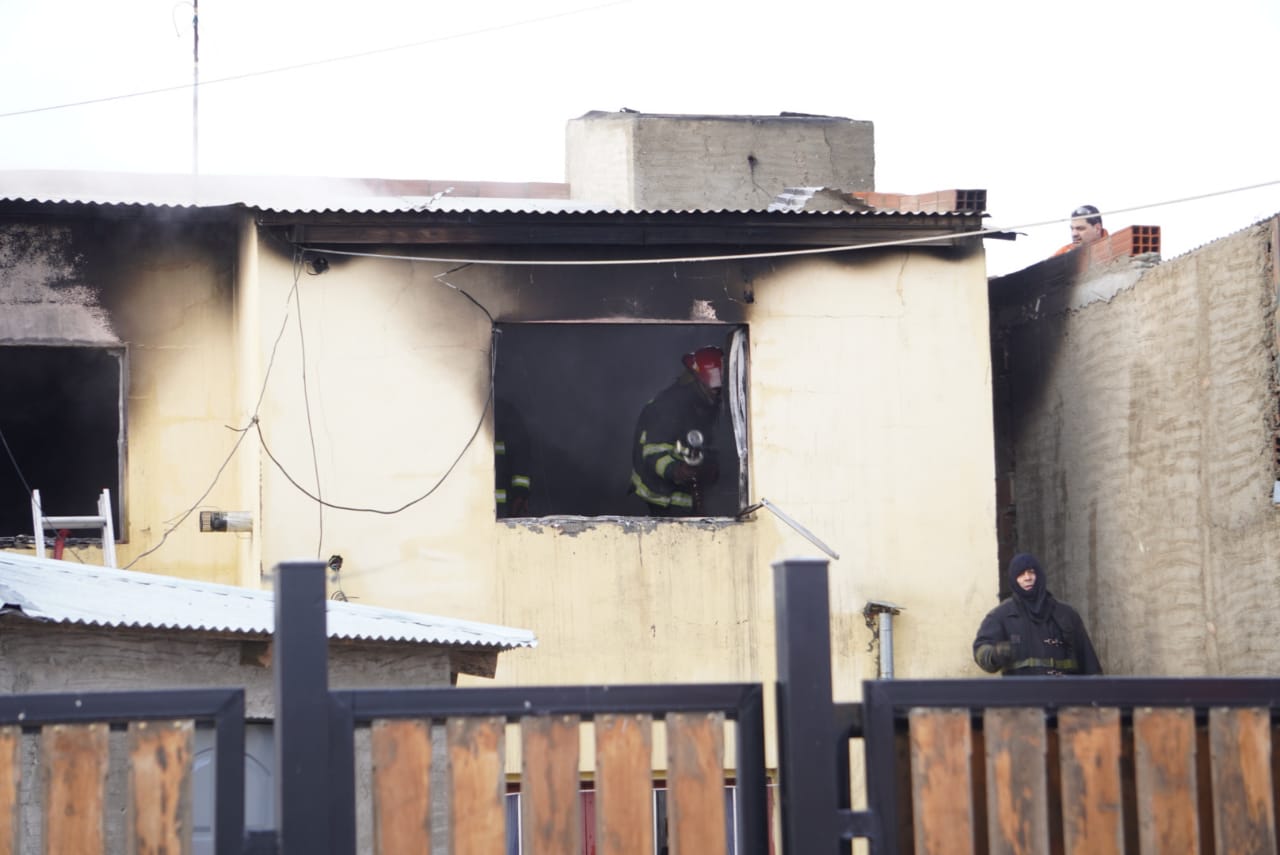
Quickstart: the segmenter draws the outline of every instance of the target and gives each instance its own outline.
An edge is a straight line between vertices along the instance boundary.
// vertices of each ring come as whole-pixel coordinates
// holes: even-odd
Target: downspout
[[[893,616],[899,613],[906,608],[890,602],[873,600],[866,603],[863,612],[868,628],[872,629],[873,634],[872,645],[878,642],[879,652],[878,679],[894,679]]]

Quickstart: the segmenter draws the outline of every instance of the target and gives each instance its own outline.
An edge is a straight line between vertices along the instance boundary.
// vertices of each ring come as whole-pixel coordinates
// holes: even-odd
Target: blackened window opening
[[[6,346],[0,346],[0,428],[14,458],[0,454],[0,539],[34,536],[31,498],[26,487],[40,491],[43,513],[49,516],[89,516],[97,514],[97,500],[104,488],[110,489],[114,531],[122,532],[120,516],[123,352],[119,349],[67,346]],[[70,532],[70,538],[100,539],[101,532],[87,530]]]
[[[638,420],[646,403],[687,373],[682,358],[704,346],[719,346],[725,353],[724,390],[712,427],[707,456],[715,458],[718,475],[713,484],[699,486],[700,512],[686,515],[732,517],[744,506],[742,470],[732,417],[729,385],[734,382],[730,362],[735,334],[745,335],[745,327],[720,324],[499,324],[495,369],[495,501],[498,517],[569,515],[580,516],[649,516],[652,505],[639,497],[632,486],[633,448]],[[511,475],[528,475],[527,507],[511,484]]]

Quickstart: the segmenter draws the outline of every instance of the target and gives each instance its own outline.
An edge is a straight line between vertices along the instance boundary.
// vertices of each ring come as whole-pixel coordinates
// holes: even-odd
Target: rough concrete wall
[[[1018,545],[1041,555],[1052,590],[1081,609],[1109,673],[1182,676],[1274,673],[1280,666],[1280,642],[1271,627],[1280,598],[1274,575],[1280,544],[1271,492],[1275,474],[1274,426],[1276,417],[1273,222],[1232,235],[1153,269],[1109,300],[1036,318],[1011,329],[1010,344]]]
[[[635,195],[634,180],[634,123],[629,121],[589,121],[587,117],[568,122],[566,129],[566,179],[570,187],[571,198],[596,202],[606,208],[626,209],[634,206]]]
[[[785,187],[810,186],[836,187],[847,190],[874,190],[873,123],[833,117],[803,116],[676,116],[622,113],[592,113],[568,123],[568,171],[572,198],[603,201],[643,210],[744,210],[765,208]]]
[[[273,680],[269,662],[242,661],[242,645],[239,641],[170,633],[96,631],[62,626],[42,626],[9,620],[0,634],[0,694],[52,693],[74,691],[130,691],[148,689],[243,687],[246,693],[246,718],[269,719],[273,716]],[[450,685],[448,652],[444,648],[377,644],[362,645],[330,644],[330,686],[335,689],[368,688],[398,688]]]

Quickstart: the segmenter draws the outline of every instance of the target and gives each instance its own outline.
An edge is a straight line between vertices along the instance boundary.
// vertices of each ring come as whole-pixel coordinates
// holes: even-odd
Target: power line
[[[115,95],[20,110],[0,114],[0,119],[143,97],[205,87],[212,85],[284,73],[448,42],[598,11],[606,8],[627,4],[633,0],[614,0],[606,3],[501,24],[497,24],[439,37],[283,66],[204,80]]]

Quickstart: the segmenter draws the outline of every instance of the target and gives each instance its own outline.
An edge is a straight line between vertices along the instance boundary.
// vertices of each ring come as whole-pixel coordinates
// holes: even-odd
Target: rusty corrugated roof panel
[[[845,213],[950,214],[983,214],[986,209],[986,191],[974,189],[966,190],[949,190],[914,195],[865,191],[848,191],[833,187],[817,186],[788,187],[767,206],[769,211],[820,213]]]
[[[0,551],[0,616],[16,614],[38,621],[101,627],[163,629],[254,636],[271,635],[274,625],[274,596],[272,592],[25,555]],[[327,630],[332,639],[504,649],[535,647],[537,642],[533,632],[522,629],[330,600],[327,604]]]

